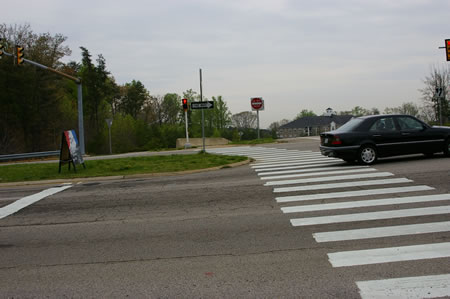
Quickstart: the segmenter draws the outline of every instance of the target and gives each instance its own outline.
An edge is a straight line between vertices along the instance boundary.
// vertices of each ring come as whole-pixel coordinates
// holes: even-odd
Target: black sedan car
[[[336,130],[320,134],[321,142],[320,149],[322,154],[326,156],[340,158],[351,163],[356,160],[363,164],[372,164],[376,162],[379,157],[383,157],[422,153],[426,155],[432,155],[438,152],[443,152],[445,156],[449,156],[450,148],[450,127],[435,126],[431,126],[412,116],[406,115],[371,115],[352,119]]]

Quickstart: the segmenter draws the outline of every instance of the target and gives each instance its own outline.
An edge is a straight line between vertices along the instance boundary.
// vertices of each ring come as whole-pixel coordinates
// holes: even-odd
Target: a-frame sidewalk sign
[[[72,163],[75,173],[77,164],[82,164],[84,169],[86,168],[80,149],[75,130],[69,130],[62,133],[61,146],[60,153],[59,170],[59,174],[61,171],[61,166],[67,163],[69,164],[69,171]]]

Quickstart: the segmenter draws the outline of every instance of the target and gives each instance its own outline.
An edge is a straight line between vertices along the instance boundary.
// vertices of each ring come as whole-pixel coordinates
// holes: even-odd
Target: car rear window
[[[344,132],[355,131],[364,120],[365,119],[357,118],[352,118],[346,123],[337,129],[336,132]]]

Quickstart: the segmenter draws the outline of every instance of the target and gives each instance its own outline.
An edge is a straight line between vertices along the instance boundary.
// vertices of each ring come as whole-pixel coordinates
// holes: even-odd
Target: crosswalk
[[[433,187],[415,184],[413,180],[402,177],[395,177],[394,173],[377,171],[374,167],[350,165],[340,160],[321,156],[318,152],[259,147],[210,148],[210,153],[248,156],[257,160],[250,166],[261,179],[265,186],[272,186],[276,202],[281,205],[280,210],[291,217],[290,221],[293,227],[312,227],[320,231],[312,233],[314,240],[319,243],[351,241],[389,237],[409,236],[423,234],[446,233],[450,231],[450,221],[415,223],[422,216],[450,215],[450,194],[437,194]],[[436,242],[432,243],[331,252],[327,254],[330,263],[334,268],[359,266],[407,261],[416,261],[450,257],[450,242]],[[448,273],[424,276],[394,278],[366,281],[356,281],[362,298],[424,298],[450,296],[450,269]],[[405,219],[415,219],[414,223],[398,225],[381,226],[377,221],[385,219],[396,220]],[[323,231],[321,227],[331,224],[337,226],[346,223],[355,223],[355,229]],[[318,213],[327,211],[327,216],[302,215],[302,213]],[[421,204],[427,203],[426,207],[408,207],[408,205]],[[360,209],[356,211],[345,212],[347,209]],[[374,207],[381,208],[381,211],[373,211]],[[359,223],[365,223],[364,227],[358,228]],[[375,227],[366,227],[372,223]]]

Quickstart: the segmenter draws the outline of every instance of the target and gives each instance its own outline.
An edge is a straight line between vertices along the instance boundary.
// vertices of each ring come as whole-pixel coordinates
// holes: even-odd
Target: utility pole
[[[204,119],[204,113],[203,109],[201,109],[202,119],[202,131],[203,147],[203,151],[205,154],[205,136]],[[202,96],[202,69],[199,70],[200,78],[200,102],[202,102],[203,101]]]

